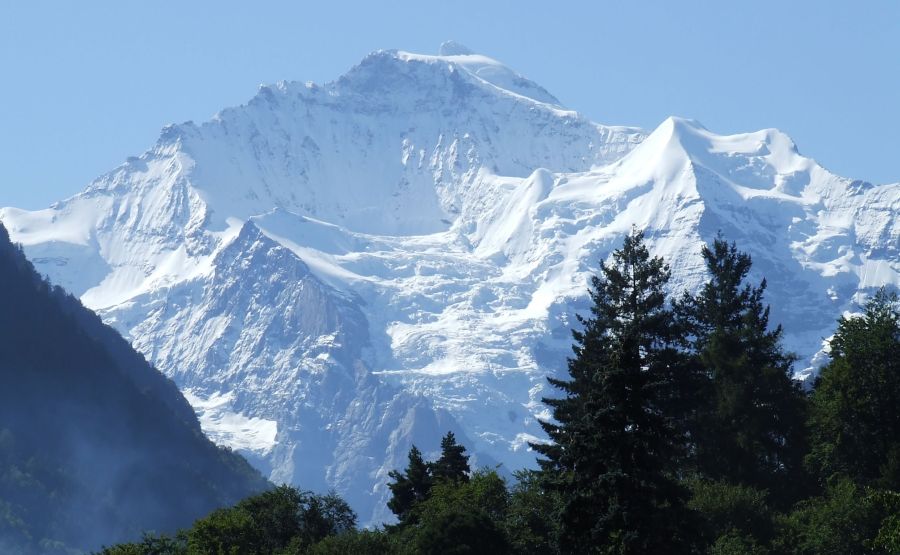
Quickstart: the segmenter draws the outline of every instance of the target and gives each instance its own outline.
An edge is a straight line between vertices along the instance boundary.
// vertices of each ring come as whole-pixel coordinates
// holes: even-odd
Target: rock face
[[[672,263],[674,291],[695,288],[704,278],[698,246],[720,232],[753,255],[756,277],[767,277],[774,321],[785,324],[787,346],[799,353],[798,373],[809,374],[836,318],[881,284],[900,284],[900,184],[877,186],[836,176],[799,153],[790,139],[776,130],[719,137],[693,121],[671,118],[651,132],[596,124],[565,108],[545,89],[499,63],[452,42],[437,56],[379,50],[329,85],[286,83],[263,87],[247,105],[225,110],[207,123],[167,126],[155,147],[96,180],[82,193],[39,212],[3,209],[0,217],[40,270],[79,295],[187,392],[209,436],[244,452],[273,479],[312,488],[334,487],[350,499],[365,521],[384,519],[386,471],[401,466],[411,442],[430,452],[449,428],[485,463],[501,462],[510,470],[534,464],[526,442],[538,437],[546,375],[564,371],[575,313],[586,308],[586,280],[633,225],[646,229],[652,249]]]

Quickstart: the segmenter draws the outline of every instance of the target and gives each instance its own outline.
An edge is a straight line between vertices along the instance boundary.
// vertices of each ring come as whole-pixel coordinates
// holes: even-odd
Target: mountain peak
[[[439,51],[439,56],[448,56],[471,55],[476,53],[464,45],[458,42],[451,40],[443,42],[440,46]]]
[[[777,129],[765,129],[754,132],[729,135],[718,135],[708,130],[699,121],[674,116],[666,119],[633,151],[621,160],[619,164],[630,164],[631,174],[638,175],[652,167],[656,171],[665,168],[678,172],[688,160],[692,164],[702,166],[737,184],[754,189],[776,189],[781,181],[770,178],[777,175],[790,176],[809,172],[819,166],[812,160],[801,156],[790,137]]]
[[[495,90],[498,90],[541,103],[560,107],[560,101],[543,87],[495,59],[485,55],[479,54],[456,42],[449,41],[442,44],[438,55],[419,54],[400,50],[394,51],[379,51],[366,58],[363,62],[370,61],[374,57],[389,55],[399,60],[410,63],[442,64],[447,71],[462,70],[463,73],[474,77],[476,82]]]
[[[672,132],[680,135],[686,133],[695,133],[698,131],[708,132],[707,128],[702,123],[695,119],[677,116],[669,116],[659,126],[660,129],[667,129]]]

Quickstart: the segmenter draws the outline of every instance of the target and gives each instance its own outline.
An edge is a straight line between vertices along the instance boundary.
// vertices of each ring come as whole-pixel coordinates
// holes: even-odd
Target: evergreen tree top
[[[440,479],[456,481],[467,481],[470,470],[468,462],[469,457],[465,453],[466,450],[464,446],[458,444],[452,431],[448,431],[441,441],[441,456],[432,466],[432,471],[435,478]]]

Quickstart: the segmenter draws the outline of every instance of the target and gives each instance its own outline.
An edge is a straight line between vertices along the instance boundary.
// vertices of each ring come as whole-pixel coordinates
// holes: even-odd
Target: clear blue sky
[[[600,0],[578,2],[480,1],[243,1],[28,1],[0,4],[0,204],[36,209],[80,191],[92,178],[152,146],[163,124],[188,120],[203,121],[223,107],[243,103],[253,95],[258,84],[286,80],[326,82],[340,75],[372,50],[387,47],[434,54],[442,41],[452,39],[500,60],[546,87],[567,105],[602,123],[636,125],[651,129],[670,114],[696,118],[713,131],[725,133],[777,127],[790,134],[803,152],[839,174],[879,183],[900,181],[900,2],[889,0],[858,2],[759,0],[753,2]]]

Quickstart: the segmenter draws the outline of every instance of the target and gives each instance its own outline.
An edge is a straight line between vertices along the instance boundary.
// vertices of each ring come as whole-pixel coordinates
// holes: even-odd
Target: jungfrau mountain
[[[651,247],[673,266],[673,291],[696,288],[705,278],[698,247],[720,233],[753,256],[755,279],[767,278],[773,321],[784,324],[786,346],[798,354],[797,375],[810,375],[838,318],[882,284],[900,285],[900,184],[876,185],[837,176],[800,153],[790,138],[775,129],[721,137],[694,121],[671,117],[651,131],[598,124],[563,106],[547,90],[496,61],[448,42],[437,56],[378,50],[331,84],[284,82],[264,87],[244,106],[226,109],[205,123],[166,126],[154,147],[91,183],[82,193],[40,211],[0,209],[0,218],[40,271],[81,298],[186,392],[210,438],[239,450],[272,479],[318,490],[333,487],[349,500],[365,521],[384,521],[387,471],[402,466],[411,443],[429,452],[448,428],[473,450],[479,464],[502,463],[508,471],[534,464],[528,441],[543,437],[536,420],[545,416],[546,375],[564,372],[576,314],[587,309],[586,281],[633,226],[645,229]]]

